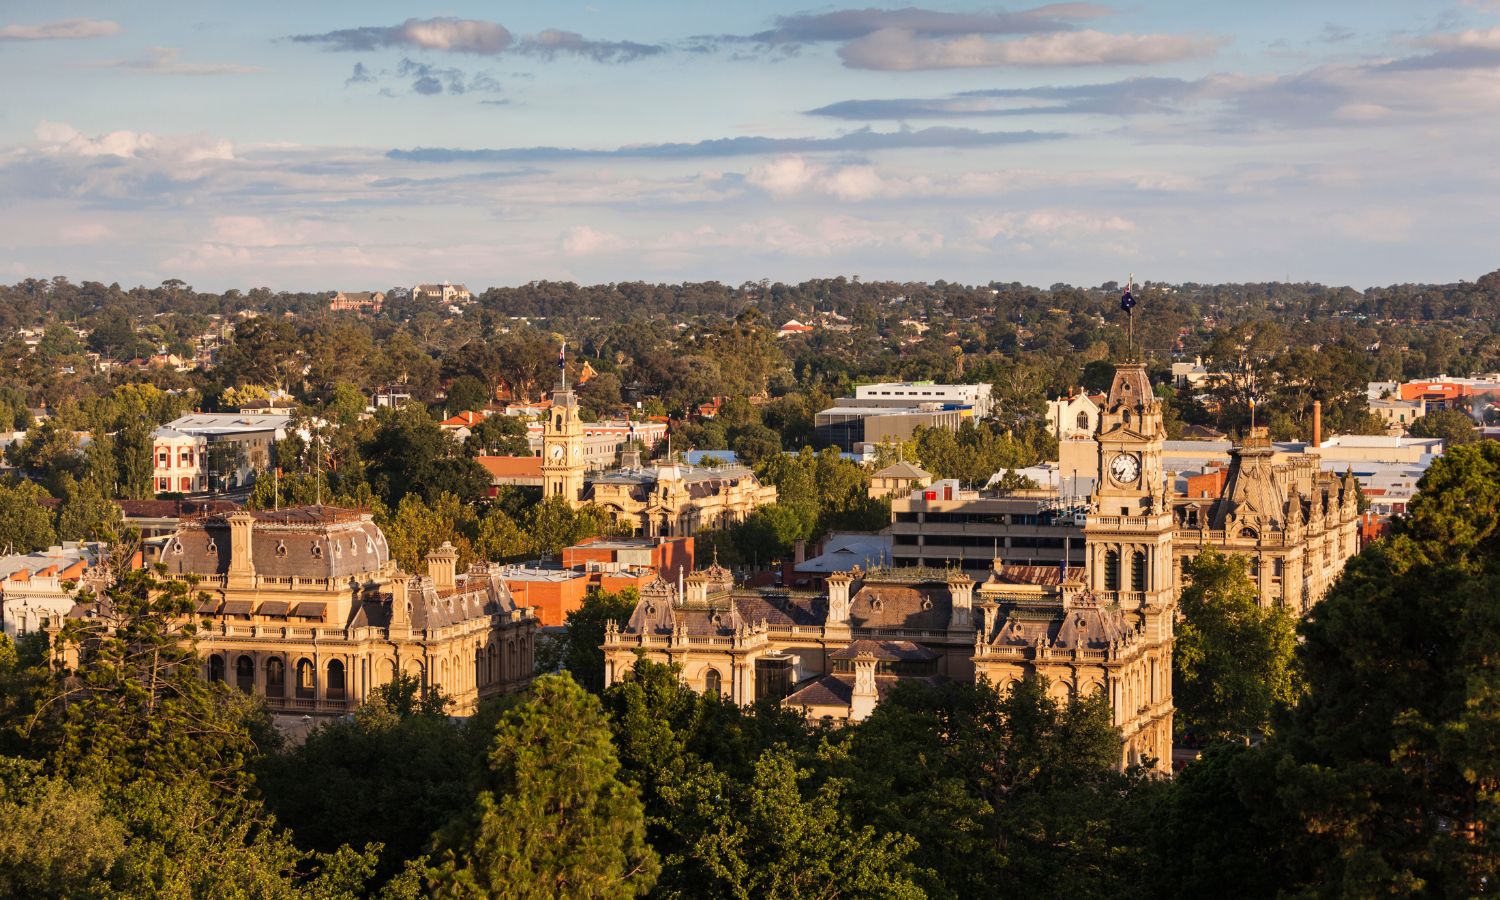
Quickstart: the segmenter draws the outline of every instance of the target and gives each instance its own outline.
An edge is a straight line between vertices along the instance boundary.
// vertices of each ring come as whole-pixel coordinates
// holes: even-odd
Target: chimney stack
[[[241,509],[227,517],[230,530],[230,559],[227,573],[229,584],[238,587],[252,587],[255,573],[253,562],[252,545],[253,515]]]
[[[456,566],[457,556],[456,549],[450,542],[446,541],[438,548],[427,553],[428,574],[439,592],[453,589],[456,584]]]
[[[1320,400],[1314,400],[1313,405],[1313,444],[1314,448],[1320,447],[1322,442],[1322,406]]]

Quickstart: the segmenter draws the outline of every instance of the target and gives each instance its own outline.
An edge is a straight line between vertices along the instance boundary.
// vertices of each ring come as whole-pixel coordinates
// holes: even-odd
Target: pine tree
[[[552,897],[618,898],[642,895],[653,885],[660,867],[654,852],[645,842],[643,809],[635,791],[617,779],[618,762],[599,700],[562,675],[537,678],[530,699],[502,715],[490,752],[488,777],[472,811],[443,830],[436,842],[438,863],[428,876],[437,896],[537,898]]]

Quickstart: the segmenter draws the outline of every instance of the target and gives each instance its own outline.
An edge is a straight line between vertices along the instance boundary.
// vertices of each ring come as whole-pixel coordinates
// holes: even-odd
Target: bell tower
[[[1137,681],[1127,686],[1126,694],[1139,698],[1139,711],[1127,736],[1127,748],[1136,760],[1148,756],[1169,772],[1172,742],[1171,659],[1176,598],[1172,547],[1174,524],[1162,460],[1165,432],[1160,402],[1152,390],[1144,363],[1133,361],[1119,364],[1095,434],[1098,449],[1096,480],[1085,527],[1089,589],[1098,599],[1118,606],[1146,640],[1145,665]]]
[[[552,405],[544,425],[541,468],[545,499],[561,495],[574,509],[581,505],[584,486],[583,431],[575,392],[567,385],[565,373],[552,393]]]

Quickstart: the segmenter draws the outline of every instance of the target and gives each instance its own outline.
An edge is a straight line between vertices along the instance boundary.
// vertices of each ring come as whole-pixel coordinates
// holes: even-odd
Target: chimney
[[[853,722],[862,721],[874,711],[878,698],[875,676],[877,661],[874,655],[862,650],[854,658],[855,680],[850,703],[849,720]]]
[[[408,576],[403,573],[395,575],[390,582],[392,605],[389,627],[392,633],[404,633],[410,629],[410,618],[408,614]]]
[[[456,569],[457,553],[451,542],[445,541],[440,547],[429,552],[426,558],[428,565],[428,574],[434,585],[439,592],[454,589],[456,582]]]
[[[853,580],[848,573],[842,572],[829,573],[826,579],[828,591],[828,612],[825,625],[847,628],[849,624],[850,608],[850,587]]]
[[[1322,442],[1322,406],[1320,400],[1314,400],[1313,405],[1313,435],[1312,439],[1314,448],[1320,447]]]
[[[251,587],[255,576],[252,548],[253,515],[241,509],[226,518],[230,528],[230,557],[228,569],[228,581],[230,585],[238,587]]]
[[[950,593],[952,610],[949,626],[949,630],[963,630],[972,627],[972,604],[975,581],[960,572],[955,572],[949,576],[947,583]]]
[[[806,561],[807,555],[807,547],[805,539],[799,539],[795,542],[794,549],[794,565],[800,565]]]

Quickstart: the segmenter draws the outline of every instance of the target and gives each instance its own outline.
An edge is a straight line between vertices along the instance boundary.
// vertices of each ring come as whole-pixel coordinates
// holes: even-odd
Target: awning
[[[267,616],[285,617],[288,613],[290,605],[287,601],[266,601],[261,603],[258,609],[258,615]]]
[[[228,616],[249,616],[252,612],[254,606],[253,601],[227,601],[222,610],[222,614]]]
[[[216,598],[210,597],[201,602],[197,608],[198,613],[204,615],[214,615],[218,610],[220,601]]]
[[[325,616],[325,608],[326,604],[319,602],[299,602],[291,613],[294,617],[323,620]]]

